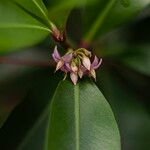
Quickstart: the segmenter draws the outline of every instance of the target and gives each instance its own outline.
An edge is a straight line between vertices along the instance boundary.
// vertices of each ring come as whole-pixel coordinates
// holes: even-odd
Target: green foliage
[[[128,1],[114,0],[110,0],[106,1],[102,0],[97,0],[97,2],[92,5],[91,7],[91,5],[86,8],[85,7],[84,18],[84,27],[85,39],[90,42],[92,40],[104,33],[109,31],[114,28],[128,21],[129,21],[139,14],[140,11],[149,4],[150,4],[149,0],[132,0]]]
[[[33,17],[22,8],[12,1],[0,1],[0,51],[6,52],[4,51],[8,50],[6,51],[11,51],[16,49],[19,48],[36,44],[45,38],[50,32],[50,30],[44,25]],[[36,6],[32,5],[35,6],[31,8],[33,8]]]
[[[69,149],[80,149],[84,150],[89,149],[100,150],[98,149],[105,150],[120,150],[120,139],[118,130],[117,125],[112,112],[109,105],[102,94],[94,84],[94,83],[86,81],[81,82],[75,86],[69,81],[62,81],[59,85],[56,91],[51,104],[50,122],[49,127],[49,137],[47,142],[48,144],[48,149],[58,150],[60,149],[64,150]]]
[[[150,131],[149,133],[150,126],[149,107],[148,105],[146,109],[146,102],[149,103],[147,98],[145,97],[145,93],[147,93],[147,91],[143,90],[145,92],[141,92],[142,96],[138,93],[134,87],[134,83],[137,88],[138,85],[138,91],[141,87],[141,89],[146,89],[146,85],[147,80],[142,76],[137,75],[137,74],[132,77],[132,72],[131,75],[127,75],[129,74],[123,72],[124,76],[119,74],[122,71],[113,66],[114,67],[104,67],[98,74],[98,86],[103,92],[105,96],[109,101],[111,105],[116,117],[118,121],[118,125],[120,130],[121,136],[122,145],[122,149],[127,150],[140,150],[142,149],[147,150],[149,149],[149,145]],[[121,79],[126,78],[123,80]]]
[[[69,34],[75,32],[79,38],[78,43],[87,42],[100,57],[103,56],[103,67],[99,75],[97,84],[111,104],[117,118],[121,132],[123,143],[123,148],[129,150],[139,150],[142,148],[146,150],[149,144],[150,133],[148,132],[150,123],[148,113],[141,102],[139,100],[146,102],[148,98],[145,94],[149,88],[147,84],[150,73],[149,44],[135,42],[131,42],[136,36],[131,37],[131,31],[126,27],[106,35],[109,31],[126,24],[138,15],[144,8],[150,4],[149,0],[68,0],[44,0],[44,4],[42,0],[0,0],[0,53],[13,52],[18,49],[22,50],[22,48],[35,45],[41,43],[51,32],[51,23],[53,22],[56,26],[62,30],[68,29],[72,30]],[[53,69],[43,69],[36,71],[32,68],[33,74],[25,74],[20,78],[16,75],[17,79],[8,83],[0,84],[0,127],[2,127],[0,131],[0,149],[10,150],[68,150],[86,150],[90,149],[95,150],[120,150],[120,136],[116,121],[112,111],[108,103],[95,84],[86,80],[80,82],[75,86],[68,81],[61,81],[56,89],[58,79],[54,78]],[[42,43],[41,51],[46,48],[49,52],[49,46],[47,47]],[[74,11],[78,12],[78,16],[71,16]],[[79,47],[72,38],[71,44],[75,42],[74,47]],[[52,99],[51,107],[49,113],[49,101]],[[139,78],[139,71],[141,75],[144,79]],[[75,26],[79,26],[76,31]],[[144,27],[141,29],[143,33]],[[71,39],[67,38],[68,42]],[[33,57],[36,57],[33,52]],[[132,75],[129,75],[130,71]]]
[[[109,30],[129,20],[138,14],[139,11],[149,4],[149,0],[140,1],[136,2],[133,0],[129,2],[127,1],[123,1],[109,0],[108,2],[104,1],[99,1],[95,0],[93,1],[89,0],[85,2],[85,1],[82,2],[77,0],[65,1],[61,0],[57,1],[49,1],[49,14],[46,8],[41,0],[33,0],[29,1],[23,0],[17,0],[9,1],[11,0],[3,1],[0,2],[0,15],[1,13],[0,20],[0,50],[2,51],[19,48],[36,44],[41,41],[49,34],[50,30],[50,25],[51,21],[49,20],[48,15],[51,17],[49,18],[60,27],[63,29],[66,25],[66,22],[71,10],[75,7],[76,8],[83,8],[83,14],[84,34],[85,40],[90,42],[92,39]]]
[[[76,8],[80,8],[86,5],[89,5],[95,2],[96,0],[69,0],[70,1],[62,0],[56,0],[58,1],[52,0],[47,0],[48,5],[49,15],[52,21],[54,22],[62,29],[66,27],[66,23],[72,9]]]
[[[0,95],[1,97],[3,91],[4,98],[0,100],[6,101],[7,91],[8,93],[8,86],[11,90],[14,88],[14,92],[18,91],[22,97],[18,97],[19,99],[19,104],[14,110],[14,106],[12,113],[11,113],[1,129],[0,130],[0,142],[1,148],[15,150],[31,150],[29,149],[36,150],[42,150],[42,148],[45,144],[45,135],[48,121],[50,101],[60,79],[59,76],[54,76],[53,72],[54,71],[48,68],[46,69],[36,69],[28,71],[26,69],[26,73],[21,76],[17,81],[10,81],[14,83],[13,84],[9,83],[9,85],[6,85],[7,89],[1,90],[0,91]],[[12,100],[14,99],[9,99],[9,102],[7,99],[7,103],[14,103],[16,102]],[[25,94],[24,98],[23,96],[22,92],[26,93]],[[15,96],[13,94],[9,96],[11,97]],[[5,108],[4,104],[3,107]],[[15,90],[16,87],[17,90]]]
[[[13,0],[17,5],[33,17],[39,20],[39,21],[43,21],[49,28],[50,26],[50,21],[48,17],[48,13],[47,9],[44,4],[42,0]]]

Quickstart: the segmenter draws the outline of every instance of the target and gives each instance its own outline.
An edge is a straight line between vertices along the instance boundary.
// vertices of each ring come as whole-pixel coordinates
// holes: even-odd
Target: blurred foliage
[[[98,72],[98,79],[99,79],[97,84],[103,92],[105,96],[109,101],[115,113],[121,133],[122,149],[127,150],[143,150],[141,149],[147,150],[149,149],[150,127],[149,96],[146,90],[142,90],[145,89],[149,89],[150,87],[147,83],[149,79],[135,72],[128,70],[128,68],[124,69],[115,66],[109,65],[106,66],[103,66],[102,70]],[[142,84],[138,83],[138,85],[137,82],[142,82]],[[138,86],[138,89],[137,87],[135,88],[134,86]],[[119,72],[124,72],[122,73]],[[133,80],[134,77],[134,82]]]
[[[48,10],[42,5],[40,0],[37,1],[45,12],[46,16],[36,7],[34,2],[29,6],[26,0],[14,0],[18,3],[23,2],[23,6],[11,4],[8,1],[0,0],[0,60],[3,64],[0,65],[0,126],[3,126],[0,130],[0,141],[1,149],[8,150],[28,150],[32,149],[41,150],[44,144],[47,118],[48,118],[48,108],[50,101],[58,82],[62,77],[59,73],[54,76],[52,66],[48,68],[50,54],[53,49],[52,41],[48,38],[44,40],[49,33],[48,29],[49,21],[53,21],[62,28],[67,24],[67,32],[71,41],[77,48],[84,38],[92,41],[90,46],[96,54],[104,58],[103,65],[98,73],[97,85],[102,91],[114,110],[121,132],[122,150],[149,150],[150,128],[149,94],[150,56],[150,28],[150,15],[149,0],[127,0],[109,1],[87,0],[87,5],[85,6],[86,1],[70,0],[69,2],[62,0],[57,1],[53,0],[44,0]],[[28,47],[40,43],[38,46],[33,48],[19,49],[21,47]],[[3,58],[7,56],[8,60],[2,62]],[[12,53],[6,55],[6,50]],[[14,50],[21,50],[18,52],[14,52]],[[144,10],[139,15],[140,10]],[[47,15],[50,19],[48,22]],[[118,26],[122,23],[122,27]],[[16,58],[19,61],[15,62]],[[51,42],[51,48],[49,46]]]
[[[35,129],[39,127],[34,127],[35,125],[38,126],[36,122],[38,120],[40,120],[40,116],[46,111],[49,107],[50,100],[60,79],[58,76],[54,76],[53,71],[50,71],[52,70],[48,68],[46,69],[34,69],[28,73],[26,73],[20,77],[20,81],[15,82],[15,83],[18,87],[19,88],[18,93],[22,93],[20,92],[25,90],[26,94],[23,99],[19,100],[22,101],[11,114],[1,130],[0,131],[0,140],[1,146],[5,149],[16,149],[16,147],[20,147],[20,149],[22,149],[27,146],[24,142],[33,142],[30,140],[28,141],[28,137],[30,139],[34,130]],[[45,120],[43,116],[41,120]],[[40,146],[40,142],[39,145],[34,145],[36,146]],[[20,89],[19,82],[21,86],[21,88]],[[35,142],[37,143],[37,142],[34,137]],[[21,141],[24,141],[22,145]],[[35,134],[34,136],[38,138]],[[43,137],[41,136],[40,140]],[[12,101],[11,99],[8,101]],[[41,140],[41,144],[43,144],[42,142]],[[25,141],[23,140],[26,139]],[[44,143],[44,138],[43,141]]]
[[[5,1],[1,0],[3,1],[0,1],[0,43],[0,51],[4,52],[3,53],[7,50],[7,51],[11,51],[27,46],[33,45],[38,43],[46,37],[49,33],[50,32],[48,28],[32,16],[29,12],[27,13],[19,4],[15,4],[14,2],[9,0]],[[34,10],[33,8],[35,7],[32,7],[33,11]]]

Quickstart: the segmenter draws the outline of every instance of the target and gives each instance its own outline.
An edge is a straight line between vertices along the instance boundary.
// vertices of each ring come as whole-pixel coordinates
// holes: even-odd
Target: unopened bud
[[[65,39],[65,32],[61,32],[54,24],[51,24],[52,31],[52,35],[55,41],[59,42],[63,42]]]
[[[91,67],[91,63],[89,58],[85,56],[84,56],[82,60],[82,62],[86,69],[87,68],[89,71]]]
[[[91,76],[96,80],[96,73],[94,69],[91,69],[90,72]]]
[[[81,79],[83,76],[83,72],[79,67],[78,74]]]
[[[71,68],[73,72],[77,72],[78,70],[78,68],[75,62],[72,62],[71,64]]]
[[[77,73],[72,73],[74,72],[70,73],[70,77],[74,85],[76,85],[77,81],[78,81],[78,77]]]

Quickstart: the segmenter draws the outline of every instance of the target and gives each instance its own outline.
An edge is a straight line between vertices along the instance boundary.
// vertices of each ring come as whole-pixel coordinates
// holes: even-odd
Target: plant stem
[[[66,40],[62,42],[57,42],[61,45],[60,46],[67,50],[71,48],[72,50],[72,47],[70,43],[68,43],[70,42]]]

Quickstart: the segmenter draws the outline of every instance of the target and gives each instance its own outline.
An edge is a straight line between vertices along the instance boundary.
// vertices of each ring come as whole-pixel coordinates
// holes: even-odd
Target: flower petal
[[[101,58],[98,63],[97,65],[91,67],[94,69],[98,69],[100,66],[102,62],[102,58]]]
[[[62,66],[63,68],[64,63],[64,62],[65,61],[61,60],[57,63],[56,70],[56,71],[60,69]]]
[[[73,56],[71,52],[70,54],[67,54],[62,57],[65,62],[70,62],[71,61]]]
[[[69,63],[64,63],[64,65],[60,68],[63,72],[67,73],[71,71],[71,68]]]
[[[90,72],[91,76],[95,79],[96,82],[96,73],[94,69],[91,69]]]
[[[65,63],[65,65],[64,65],[66,69],[68,72],[71,71],[71,68],[69,63]]]
[[[75,62],[72,62],[71,65],[71,69],[73,72],[77,72],[78,70],[78,68]]]
[[[86,56],[92,57],[91,56],[91,52],[86,49],[83,49],[84,52]]]
[[[59,69],[62,71],[66,73],[68,72],[65,67],[66,66],[63,66]]]
[[[74,85],[76,85],[78,80],[78,76],[77,73],[71,72],[70,75],[70,77]]]
[[[92,67],[96,66],[98,64],[99,60],[97,56],[95,55],[94,59],[92,63]]]
[[[84,75],[88,74],[89,70],[86,69],[88,68],[83,67],[85,66],[80,65],[80,69],[82,70],[83,74],[86,74]]]
[[[61,59],[61,57],[57,49],[57,46],[55,46],[54,51],[52,55],[53,59],[57,62]]]
[[[79,68],[78,73],[79,77],[82,78],[84,73],[83,72],[81,68]]]
[[[85,56],[84,56],[82,60],[82,62],[86,69],[87,68],[89,71],[91,67],[91,63],[89,58]]]

